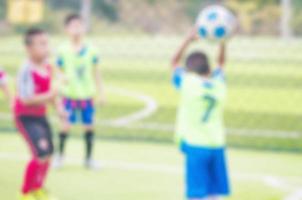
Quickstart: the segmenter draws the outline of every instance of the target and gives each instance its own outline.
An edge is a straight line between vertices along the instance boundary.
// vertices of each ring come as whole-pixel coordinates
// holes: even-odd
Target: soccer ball
[[[196,24],[198,28],[198,32],[200,37],[205,39],[218,40],[224,40],[228,38],[233,34],[235,30],[237,25],[237,21],[236,18],[233,13],[229,10],[222,6],[216,5],[212,6],[207,7],[201,11],[197,19],[197,20]]]

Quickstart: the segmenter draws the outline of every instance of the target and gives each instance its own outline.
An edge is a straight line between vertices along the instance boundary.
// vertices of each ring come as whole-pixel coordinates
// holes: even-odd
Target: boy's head
[[[186,69],[190,72],[196,73],[202,76],[208,76],[210,73],[210,66],[208,60],[208,58],[206,54],[202,52],[193,52],[187,57],[186,62]]]
[[[82,37],[85,33],[85,26],[82,17],[78,14],[70,14],[65,18],[64,27],[65,25],[65,30],[70,37],[75,38]]]
[[[36,61],[41,62],[45,60],[49,56],[50,52],[48,35],[43,29],[35,28],[30,28],[25,34],[24,39],[24,43],[26,47],[26,49],[30,58],[35,60]]]

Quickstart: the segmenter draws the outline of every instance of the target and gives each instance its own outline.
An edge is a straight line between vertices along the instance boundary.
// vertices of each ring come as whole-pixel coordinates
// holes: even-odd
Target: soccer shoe
[[[30,194],[24,194],[20,195],[19,200],[38,200],[34,195],[33,193],[28,193]]]
[[[47,191],[43,189],[40,189],[38,190],[33,193],[36,198],[35,200],[58,200],[47,193],[49,192],[47,192]]]
[[[99,170],[101,167],[101,165],[96,161],[92,159],[86,159],[84,164],[87,169],[92,170]]]
[[[52,168],[57,169],[59,169],[63,167],[64,163],[64,157],[60,155],[55,155],[53,159],[52,163],[51,167],[52,165]]]

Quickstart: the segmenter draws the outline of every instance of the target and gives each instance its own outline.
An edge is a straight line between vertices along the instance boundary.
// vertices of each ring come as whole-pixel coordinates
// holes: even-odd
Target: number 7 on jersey
[[[202,121],[205,123],[208,122],[215,107],[217,102],[215,98],[214,97],[209,95],[206,95],[202,97],[203,101],[205,102],[207,107],[206,106],[206,110],[202,117]]]

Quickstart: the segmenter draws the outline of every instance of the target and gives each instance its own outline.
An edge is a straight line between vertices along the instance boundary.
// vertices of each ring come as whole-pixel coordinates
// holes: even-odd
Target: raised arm
[[[197,35],[197,30],[194,26],[187,36],[184,41],[178,49],[172,59],[171,65],[172,63],[172,68],[174,69],[179,66],[180,66],[180,64],[185,52],[191,43],[196,40],[198,36]]]
[[[217,60],[218,64],[218,67],[222,69],[225,67],[226,57],[226,51],[225,42],[221,42],[219,49],[218,62]]]

